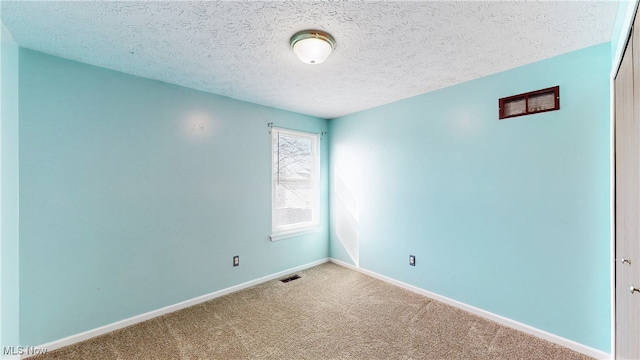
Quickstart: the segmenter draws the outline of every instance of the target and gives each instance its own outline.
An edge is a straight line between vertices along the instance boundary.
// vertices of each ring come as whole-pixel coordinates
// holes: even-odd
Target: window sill
[[[299,229],[276,233],[271,235],[270,237],[271,241],[276,241],[285,239],[293,237],[296,237],[313,233],[319,232],[321,229],[318,225],[318,227]]]

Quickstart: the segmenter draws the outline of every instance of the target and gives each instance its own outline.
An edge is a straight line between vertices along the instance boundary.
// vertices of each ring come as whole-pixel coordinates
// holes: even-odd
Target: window
[[[285,237],[292,236],[304,231],[313,230],[319,227],[319,135],[276,128],[272,128],[272,240],[277,240]]]

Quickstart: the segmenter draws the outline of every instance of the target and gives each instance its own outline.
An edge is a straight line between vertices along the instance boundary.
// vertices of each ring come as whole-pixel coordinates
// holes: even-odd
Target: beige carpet
[[[298,273],[302,278],[286,283],[274,280],[182,310],[33,358],[38,359],[337,359],[589,359],[584,355],[487,320],[335,264],[327,263]]]

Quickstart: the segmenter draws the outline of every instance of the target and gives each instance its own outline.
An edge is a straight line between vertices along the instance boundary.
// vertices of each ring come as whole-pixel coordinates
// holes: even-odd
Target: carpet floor
[[[356,359],[590,359],[582,354],[496,323],[341,266],[327,263],[297,273],[300,279],[285,283],[274,280],[60,349],[31,358],[35,360],[57,359]]]

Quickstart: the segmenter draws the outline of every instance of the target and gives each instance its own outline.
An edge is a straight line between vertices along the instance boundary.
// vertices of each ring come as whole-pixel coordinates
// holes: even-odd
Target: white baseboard
[[[83,341],[138,323],[219,297],[298,271],[313,267],[329,261],[341,266],[352,269],[394,285],[458,308],[506,326],[532,335],[598,359],[611,359],[611,355],[607,353],[576,342],[507,318],[422,289],[365,269],[360,268],[333,258],[326,258],[293,268],[282,271],[224,289],[145,313],[94,329],[35,347],[51,351]],[[21,359],[28,359],[32,355],[22,355]]]
[[[282,271],[253,280],[249,281],[224,289],[171,305],[110,324],[61,339],[37,346],[36,348],[43,349],[47,349],[49,352],[70,345],[132,325],[138,323],[198,304],[204,302],[268,281],[287,275],[291,273],[313,267],[328,262],[330,258],[326,258]],[[20,358],[25,359],[34,355],[24,355]]]
[[[375,278],[438,301],[455,307],[503,325],[526,333],[581,353],[597,359],[612,359],[611,354],[602,351],[556,335],[513,320],[475,307],[431,292],[417,287],[353,265],[336,259],[331,258],[329,261],[334,263],[357,271]]]

